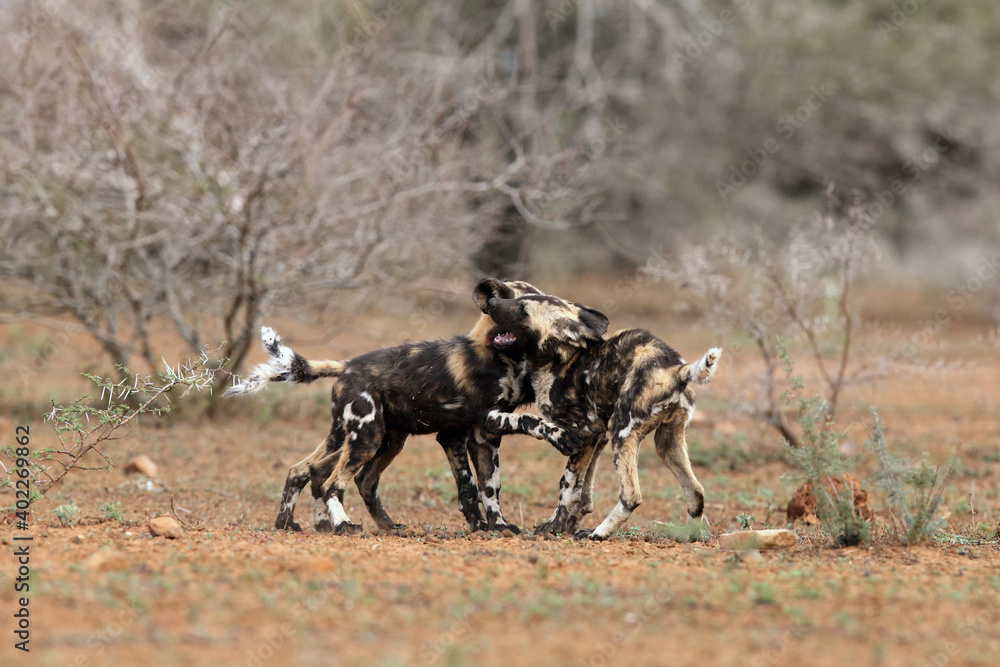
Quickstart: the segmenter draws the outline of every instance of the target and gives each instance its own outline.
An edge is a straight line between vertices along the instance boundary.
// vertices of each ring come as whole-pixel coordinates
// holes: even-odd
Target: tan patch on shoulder
[[[483,358],[488,358],[492,356],[492,342],[494,335],[495,325],[493,321],[489,316],[484,314],[479,319],[471,331],[469,335],[473,348],[478,355]]]
[[[460,389],[466,392],[470,393],[475,389],[475,385],[471,370],[464,357],[462,349],[455,347],[449,354],[447,364],[450,374]]]

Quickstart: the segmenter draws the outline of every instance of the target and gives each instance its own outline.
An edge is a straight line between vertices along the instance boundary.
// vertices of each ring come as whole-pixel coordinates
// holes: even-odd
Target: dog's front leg
[[[501,488],[499,466],[499,451],[501,438],[492,434],[487,435],[480,427],[474,427],[468,442],[469,452],[472,456],[479,482],[480,496],[486,514],[487,530],[509,530],[514,533],[521,533],[520,527],[507,522],[502,513],[499,497]]]
[[[559,483],[559,501],[550,519],[535,528],[535,534],[559,534],[575,532],[583,515],[593,510],[585,508],[585,496],[590,497],[587,484],[593,480],[588,474],[595,464],[606,441],[602,439],[586,441],[579,452],[570,456]]]
[[[437,439],[445,451],[456,482],[460,509],[469,524],[471,531],[486,530],[489,526],[484,518],[479,506],[480,499],[478,486],[469,466],[470,449],[477,447],[472,430],[447,430],[439,433]],[[476,455],[472,452],[474,460]]]
[[[488,431],[496,435],[507,435],[517,433],[531,436],[548,442],[564,455],[570,456],[580,451],[581,447],[581,440],[577,435],[543,418],[531,414],[503,412],[499,410],[492,410],[487,416],[485,426]]]

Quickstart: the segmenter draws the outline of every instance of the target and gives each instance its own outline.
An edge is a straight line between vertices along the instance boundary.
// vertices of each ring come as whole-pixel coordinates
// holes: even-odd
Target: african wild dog
[[[703,514],[704,490],[690,467],[684,431],[694,413],[694,384],[707,383],[714,373],[722,349],[714,348],[694,364],[686,364],[676,351],[644,329],[623,330],[605,339],[608,320],[602,313],[551,296],[528,294],[514,299],[490,298],[487,312],[499,326],[526,346],[526,356],[539,410],[546,419],[578,434],[584,443],[578,453],[571,456],[561,479],[559,503],[551,519],[537,527],[535,532],[558,533],[575,531],[583,515],[593,511],[592,490],[598,457],[610,437],[620,488],[618,505],[596,529],[578,531],[576,537],[605,540],[624,524],[641,501],[637,464],[639,444],[653,430],[656,451],[683,487],[690,517],[697,518]],[[494,413],[491,427],[505,427],[506,416]]]
[[[342,505],[347,484],[354,479],[368,511],[382,530],[399,528],[382,506],[377,489],[380,475],[400,451],[408,434],[436,433],[447,454],[457,484],[460,507],[472,529],[520,530],[504,519],[499,502],[499,441],[504,432],[485,429],[487,416],[495,409],[507,415],[507,433],[521,432],[549,441],[566,455],[578,449],[579,439],[536,417],[507,412],[534,399],[519,342],[506,338],[503,345],[493,346],[499,330],[485,313],[469,335],[445,340],[415,343],[374,351],[347,361],[308,361],[285,346],[271,329],[263,328],[261,337],[272,362],[257,367],[250,376],[226,394],[254,393],[270,382],[308,383],[323,377],[339,377],[332,394],[332,428],[313,453],[290,468],[276,522],[276,528],[302,530],[293,520],[295,506],[302,489],[311,481],[315,507],[314,520],[317,531],[350,534],[360,531],[360,525],[351,523]],[[479,283],[473,297],[483,311],[489,298],[510,298],[539,291],[528,283],[490,280]],[[482,500],[487,516],[485,522],[479,508],[479,490],[470,473],[468,459],[471,452],[480,483]]]

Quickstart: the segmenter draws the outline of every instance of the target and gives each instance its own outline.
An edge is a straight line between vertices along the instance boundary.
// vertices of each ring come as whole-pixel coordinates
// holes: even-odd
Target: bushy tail
[[[722,348],[712,348],[699,360],[691,364],[684,365],[679,372],[679,375],[682,380],[699,384],[705,384],[711,379],[715,372],[719,358],[721,357],[722,352]]]
[[[264,326],[261,330],[261,338],[264,349],[271,357],[271,361],[257,366],[248,376],[228,389],[224,396],[256,393],[270,382],[309,383],[323,377],[338,377],[343,374],[347,364],[342,361],[308,361],[286,346],[282,345],[280,337],[272,328]]]

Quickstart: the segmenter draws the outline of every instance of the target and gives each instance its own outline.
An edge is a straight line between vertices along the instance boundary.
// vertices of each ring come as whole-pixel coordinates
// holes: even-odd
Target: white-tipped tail
[[[722,353],[722,348],[711,348],[703,357],[693,364],[690,365],[689,380],[701,384],[707,383],[715,373],[718,361]]]
[[[271,327],[263,326],[261,330],[261,338],[264,349],[271,357],[271,362],[256,366],[248,376],[228,389],[222,395],[227,396],[256,393],[270,382],[279,379],[290,381],[291,366],[296,354],[289,348],[281,344],[280,336]]]

